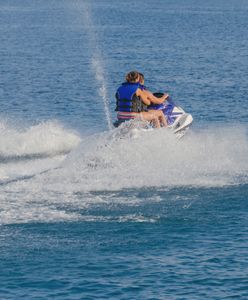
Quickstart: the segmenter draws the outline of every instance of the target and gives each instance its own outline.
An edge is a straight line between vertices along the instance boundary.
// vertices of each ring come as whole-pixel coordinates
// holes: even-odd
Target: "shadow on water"
[[[29,180],[34,178],[38,175],[40,175],[48,173],[51,169],[46,169],[48,170],[45,170],[41,172],[34,174],[28,175],[18,176],[14,178],[7,179],[0,181],[0,186],[4,186],[9,184],[18,182],[23,181]],[[53,168],[54,170],[59,169],[59,167],[55,168]]]
[[[55,152],[51,154],[47,153],[39,153],[31,154],[17,155],[1,156],[0,154],[0,163],[3,164],[12,163],[29,161],[38,159],[55,158],[56,156],[65,155],[69,153],[70,153],[69,149],[68,151],[61,151]]]

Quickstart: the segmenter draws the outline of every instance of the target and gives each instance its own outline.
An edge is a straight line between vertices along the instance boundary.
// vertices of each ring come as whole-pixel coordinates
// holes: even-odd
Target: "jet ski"
[[[177,105],[172,101],[171,97],[169,97],[164,103],[160,104],[153,104],[148,107],[148,109],[157,110],[162,110],[167,120],[168,126],[167,128],[169,128],[179,137],[183,136],[186,132],[188,128],[192,125],[193,119],[192,115],[188,113],[185,112],[181,107]],[[113,125],[116,127],[118,127],[124,123],[130,122],[130,120],[116,120]],[[153,125],[149,124],[151,123],[147,124],[149,122],[144,122],[143,127],[143,129],[151,129]],[[163,96],[163,93],[154,93],[154,97],[155,96],[159,98]],[[132,129],[133,127],[133,121],[132,119]],[[139,129],[140,127],[140,120],[139,123]]]
[[[186,130],[192,123],[193,122],[193,118],[191,114],[187,113],[179,106],[174,103],[171,97],[169,97],[164,103],[160,104],[153,104],[149,106],[149,109],[160,110],[162,110],[167,119],[168,127],[172,129],[174,133],[178,133],[182,131],[182,130]],[[159,98],[163,96],[163,93],[154,93],[155,96]]]

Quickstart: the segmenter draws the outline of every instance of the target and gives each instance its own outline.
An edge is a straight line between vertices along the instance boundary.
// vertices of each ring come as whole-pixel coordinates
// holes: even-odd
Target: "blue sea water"
[[[34,1],[0,0],[0,280],[0,299],[244,299],[248,299],[248,137],[247,133],[248,39],[248,2],[244,0],[176,0],[130,1],[98,0],[94,1],[72,0]],[[151,90],[168,92],[184,109],[194,116],[194,124],[182,140],[177,140],[169,130],[163,129],[120,138],[120,132],[110,126],[115,117],[115,91],[127,72],[136,69],[145,74],[146,84]]]

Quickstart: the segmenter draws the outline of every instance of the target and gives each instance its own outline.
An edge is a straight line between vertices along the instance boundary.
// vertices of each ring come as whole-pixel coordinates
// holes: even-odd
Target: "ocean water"
[[[248,2],[244,0],[178,0],[130,1],[98,0],[94,1],[38,0],[0,0],[0,281],[0,299],[232,299],[248,299],[248,134],[247,94],[248,78]],[[112,127],[115,116],[115,91],[127,72],[134,68],[145,74],[146,84],[151,90],[168,92],[185,110],[193,115],[194,123],[183,139],[178,140],[169,130],[163,129],[123,136],[121,131]]]

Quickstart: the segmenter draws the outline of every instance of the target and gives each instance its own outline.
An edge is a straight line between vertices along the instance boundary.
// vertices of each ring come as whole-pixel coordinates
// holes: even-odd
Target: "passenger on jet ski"
[[[142,73],[139,73],[140,79],[139,83],[140,81],[141,88],[143,91],[147,96],[151,103],[152,104],[161,104],[165,102],[169,97],[169,95],[167,94],[163,94],[159,93],[160,95],[160,97],[157,97],[144,86],[144,81],[145,83],[144,76]],[[149,106],[148,105],[148,110],[151,111],[149,108]]]
[[[136,71],[131,71],[126,76],[126,82],[121,85],[118,89],[116,93],[116,104],[117,118],[118,120],[116,125],[118,126],[121,122],[133,119],[143,120],[147,121],[151,121],[154,125],[154,127],[158,128],[162,126],[165,127],[167,126],[167,122],[165,117],[162,111],[156,110],[150,110],[149,112],[147,106],[151,104],[150,96],[145,92],[140,83],[140,74]]]

